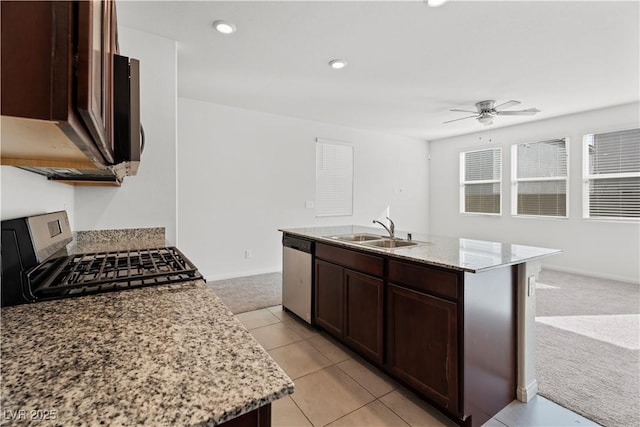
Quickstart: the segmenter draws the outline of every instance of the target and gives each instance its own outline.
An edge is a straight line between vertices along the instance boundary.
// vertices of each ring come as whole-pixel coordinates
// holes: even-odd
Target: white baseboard
[[[544,269],[567,273],[576,274],[597,278],[609,280],[613,280],[618,281],[640,285],[639,277],[634,278],[632,277],[604,274],[581,269],[577,269],[569,268],[561,266],[551,265],[544,263],[543,262],[542,267]]]
[[[537,380],[534,379],[531,383],[526,386],[527,387],[518,386],[516,392],[516,396],[517,400],[525,403],[529,401],[537,394],[538,390],[538,385]]]
[[[208,272],[200,271],[202,275],[203,275],[207,282],[242,277],[264,274],[272,273],[281,272],[282,269],[280,265],[279,267],[275,267],[262,269],[252,270],[246,270],[235,272],[219,274],[216,274],[212,272]]]

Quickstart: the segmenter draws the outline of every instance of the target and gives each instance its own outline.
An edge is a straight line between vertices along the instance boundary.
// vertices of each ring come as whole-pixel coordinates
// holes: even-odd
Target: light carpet
[[[278,305],[282,304],[282,275],[280,272],[272,273],[242,277],[216,281],[207,282],[207,286],[212,289],[228,308],[235,314],[251,311],[267,307]]]
[[[557,328],[561,329],[631,350],[640,350],[640,315],[634,314],[622,314],[618,315],[597,315],[575,316],[558,316],[536,317],[536,321]]]
[[[546,270],[542,270],[539,280],[544,286],[537,286],[536,368],[540,394],[553,401],[605,426],[640,426],[640,354],[638,347],[640,300],[640,285],[606,280]]]

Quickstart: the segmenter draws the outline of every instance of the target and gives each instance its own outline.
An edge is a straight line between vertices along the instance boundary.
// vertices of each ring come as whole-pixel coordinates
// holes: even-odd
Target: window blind
[[[501,173],[502,165],[500,148],[489,149],[465,152],[461,153],[460,159],[461,163],[461,212],[468,213],[501,214]]]
[[[584,217],[592,218],[635,219],[640,218],[640,129],[632,129],[622,131],[585,135],[584,140],[585,175],[584,186]]]
[[[568,199],[567,195],[568,165],[568,158],[565,138],[530,143],[513,145],[513,165],[512,170],[514,187],[512,197],[512,214],[519,215],[566,217]]]
[[[601,134],[593,134],[588,138],[589,146],[589,172],[593,175],[616,174],[632,172],[630,173],[636,173],[640,172],[640,129],[632,129],[632,130],[613,132]]]
[[[316,144],[316,216],[320,217],[327,216],[339,216],[352,215],[353,211],[353,147],[345,144],[339,144],[318,140]]]

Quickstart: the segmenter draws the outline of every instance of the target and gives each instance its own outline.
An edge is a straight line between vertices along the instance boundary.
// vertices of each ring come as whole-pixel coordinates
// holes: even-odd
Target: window
[[[327,216],[339,216],[352,215],[353,209],[353,147],[349,145],[330,142],[325,140],[317,139],[316,148],[316,216],[320,217]]]
[[[512,199],[512,215],[522,215],[560,217],[567,217],[568,204],[567,189],[568,172],[567,147],[565,138],[545,141],[512,145],[512,180],[513,184]]]
[[[501,214],[501,148],[492,148],[481,150],[460,153],[460,170],[461,180],[460,203],[460,211],[464,213]]]
[[[633,219],[640,219],[640,128],[606,133],[585,135],[583,141],[583,171],[584,179],[583,196],[584,210],[583,214],[584,218]]]

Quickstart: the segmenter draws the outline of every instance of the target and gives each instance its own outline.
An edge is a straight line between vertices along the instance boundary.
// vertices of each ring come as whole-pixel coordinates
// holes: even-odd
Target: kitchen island
[[[190,282],[130,290],[9,307],[2,310],[2,422],[33,423],[44,425],[217,425],[260,409],[268,409],[262,416],[268,416],[271,402],[293,392],[294,384],[217,297],[201,280]]]
[[[381,229],[359,226],[281,229],[285,235],[314,241],[313,262],[313,322],[431,403],[461,425],[480,426],[516,398],[526,402],[538,391],[535,376],[535,300],[533,291],[541,257],[556,254],[558,250],[470,239],[414,234],[410,240],[406,233],[397,233],[394,240]]]

